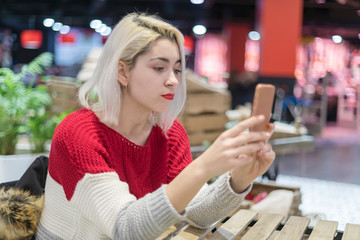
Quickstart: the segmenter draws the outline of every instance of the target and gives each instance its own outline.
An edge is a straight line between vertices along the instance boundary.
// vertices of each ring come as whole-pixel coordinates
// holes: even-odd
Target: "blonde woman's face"
[[[129,75],[129,82],[126,95],[132,102],[134,107],[138,107],[140,111],[151,111],[160,113],[165,111],[170,103],[173,99],[181,77],[181,61],[179,49],[176,43],[166,39],[160,39],[150,44],[148,52],[138,57],[135,65],[132,69]]]

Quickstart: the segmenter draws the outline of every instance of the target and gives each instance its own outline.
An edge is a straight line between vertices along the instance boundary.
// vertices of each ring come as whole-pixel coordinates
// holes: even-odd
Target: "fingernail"
[[[271,135],[271,134],[267,132],[266,135],[266,137],[270,137]]]
[[[259,115],[258,118],[259,120],[263,120],[264,118],[264,116],[263,115]]]

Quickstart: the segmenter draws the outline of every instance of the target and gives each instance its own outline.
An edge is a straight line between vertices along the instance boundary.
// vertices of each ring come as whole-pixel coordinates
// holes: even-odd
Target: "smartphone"
[[[257,84],[255,89],[254,100],[253,98],[252,116],[263,115],[264,115],[265,119],[262,123],[250,128],[250,131],[266,131],[268,128],[268,124],[269,124],[272,112],[272,108],[275,94],[275,86],[271,84]]]

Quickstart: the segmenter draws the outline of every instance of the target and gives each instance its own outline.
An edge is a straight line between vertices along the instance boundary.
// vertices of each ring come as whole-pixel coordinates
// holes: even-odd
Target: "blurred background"
[[[36,152],[45,153],[50,149],[52,133],[57,124],[70,112],[80,107],[76,100],[78,87],[91,76],[102,47],[116,24],[124,15],[135,11],[157,14],[179,28],[186,38],[184,44],[187,62],[188,97],[184,112],[179,118],[188,132],[194,158],[210,145],[221,132],[249,116],[255,87],[259,83],[270,83],[276,86],[272,120],[275,124],[275,131],[271,142],[277,154],[275,163],[263,178],[282,184],[300,187],[303,204],[293,201],[295,208],[309,214],[315,219],[331,219],[340,222],[339,228],[343,229],[346,222],[360,223],[359,213],[360,185],[360,110],[360,0],[71,0],[0,0],[0,104],[0,146],[7,146],[3,136],[14,136],[13,151],[1,151],[6,154],[23,153],[26,149],[34,151],[36,141],[45,146]],[[17,175],[6,178],[7,171],[0,162],[0,181],[13,180],[21,176],[23,170],[17,171]],[[24,97],[29,90],[45,94],[40,98],[32,99]],[[21,83],[10,92],[11,84],[3,79],[14,79]],[[9,122],[10,116],[16,116],[17,121]],[[48,125],[46,134],[39,130]],[[348,196],[342,198],[333,193]],[[8,129],[15,129],[11,134]],[[26,102],[31,104],[25,108]]]

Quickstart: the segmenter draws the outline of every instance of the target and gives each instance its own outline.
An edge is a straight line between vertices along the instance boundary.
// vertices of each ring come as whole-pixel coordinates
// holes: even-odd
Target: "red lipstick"
[[[168,100],[173,100],[174,96],[174,94],[170,93],[162,95],[161,94],[162,97]]]

